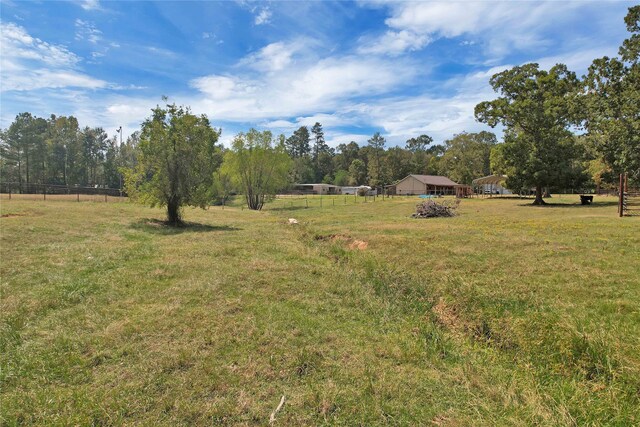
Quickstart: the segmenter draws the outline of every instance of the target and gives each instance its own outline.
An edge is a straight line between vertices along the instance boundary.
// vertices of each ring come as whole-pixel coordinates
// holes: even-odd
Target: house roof
[[[456,183],[448,178],[443,176],[423,175],[419,175],[411,174],[400,181],[403,181],[409,177],[413,177],[418,180],[424,184],[438,186],[456,186],[461,185]]]
[[[491,175],[487,176],[475,179],[471,182],[475,185],[494,184],[499,184],[503,181],[507,179],[507,175]]]
[[[297,183],[292,184],[295,186],[315,186],[334,187],[339,187],[339,186],[331,184],[319,183],[305,183],[303,184]]]

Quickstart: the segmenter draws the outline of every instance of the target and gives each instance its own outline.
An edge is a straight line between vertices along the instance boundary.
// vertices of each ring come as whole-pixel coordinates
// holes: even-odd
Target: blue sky
[[[18,112],[29,111],[44,118],[52,114],[77,116],[81,125],[102,126],[111,136],[121,124],[127,134],[136,130],[164,95],[176,103],[190,106],[194,112],[207,114],[214,126],[223,128],[223,142],[229,142],[236,133],[254,127],[288,135],[299,126],[322,122],[330,146],[354,140],[362,145],[377,130],[386,137],[389,145],[404,145],[405,139],[425,133],[440,142],[462,131],[489,130],[472,118],[475,104],[496,97],[487,81],[492,74],[514,65],[537,61],[545,69],[561,61],[581,76],[594,58],[615,55],[626,34],[623,19],[632,2],[486,2],[290,2],[159,2],[111,1],[29,2],[1,0],[0,126],[7,127]]]

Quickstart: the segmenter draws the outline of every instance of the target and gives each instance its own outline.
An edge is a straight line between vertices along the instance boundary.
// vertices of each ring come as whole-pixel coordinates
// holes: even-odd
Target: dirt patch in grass
[[[441,298],[437,301],[437,304],[432,307],[432,311],[435,315],[438,323],[452,331],[461,333],[467,329],[467,325],[465,325],[464,321],[460,319],[457,313],[457,308],[448,304]]]
[[[353,250],[357,249],[359,250],[363,250],[367,249],[369,243],[361,240],[354,240],[349,244],[349,248]]]
[[[26,216],[23,214],[2,214],[1,216],[0,214],[0,218],[12,218]]]
[[[336,243],[342,243],[346,244],[349,249],[354,250],[365,250],[368,246],[368,242],[361,240],[353,238],[351,236],[344,234],[331,234],[329,235],[316,235],[314,240]]]

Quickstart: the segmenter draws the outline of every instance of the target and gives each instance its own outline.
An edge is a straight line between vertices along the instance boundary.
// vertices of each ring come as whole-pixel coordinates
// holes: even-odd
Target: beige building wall
[[[425,194],[425,184],[413,177],[410,176],[396,184],[396,195],[416,195]]]

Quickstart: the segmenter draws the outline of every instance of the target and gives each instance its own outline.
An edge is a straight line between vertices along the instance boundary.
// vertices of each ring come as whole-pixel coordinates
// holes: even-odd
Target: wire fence
[[[379,195],[366,195],[362,196],[358,195],[306,195],[285,194],[275,196],[275,198],[265,205],[265,208],[271,210],[291,210],[313,208],[331,208],[335,207],[360,204],[389,202],[395,200],[401,200],[409,198],[416,198],[416,196],[401,196]]]
[[[42,184],[6,182],[0,183],[0,199],[7,200],[42,200],[79,201],[108,202],[123,201],[127,199],[126,193],[120,189],[106,188],[97,186],[91,187],[67,185]]]

